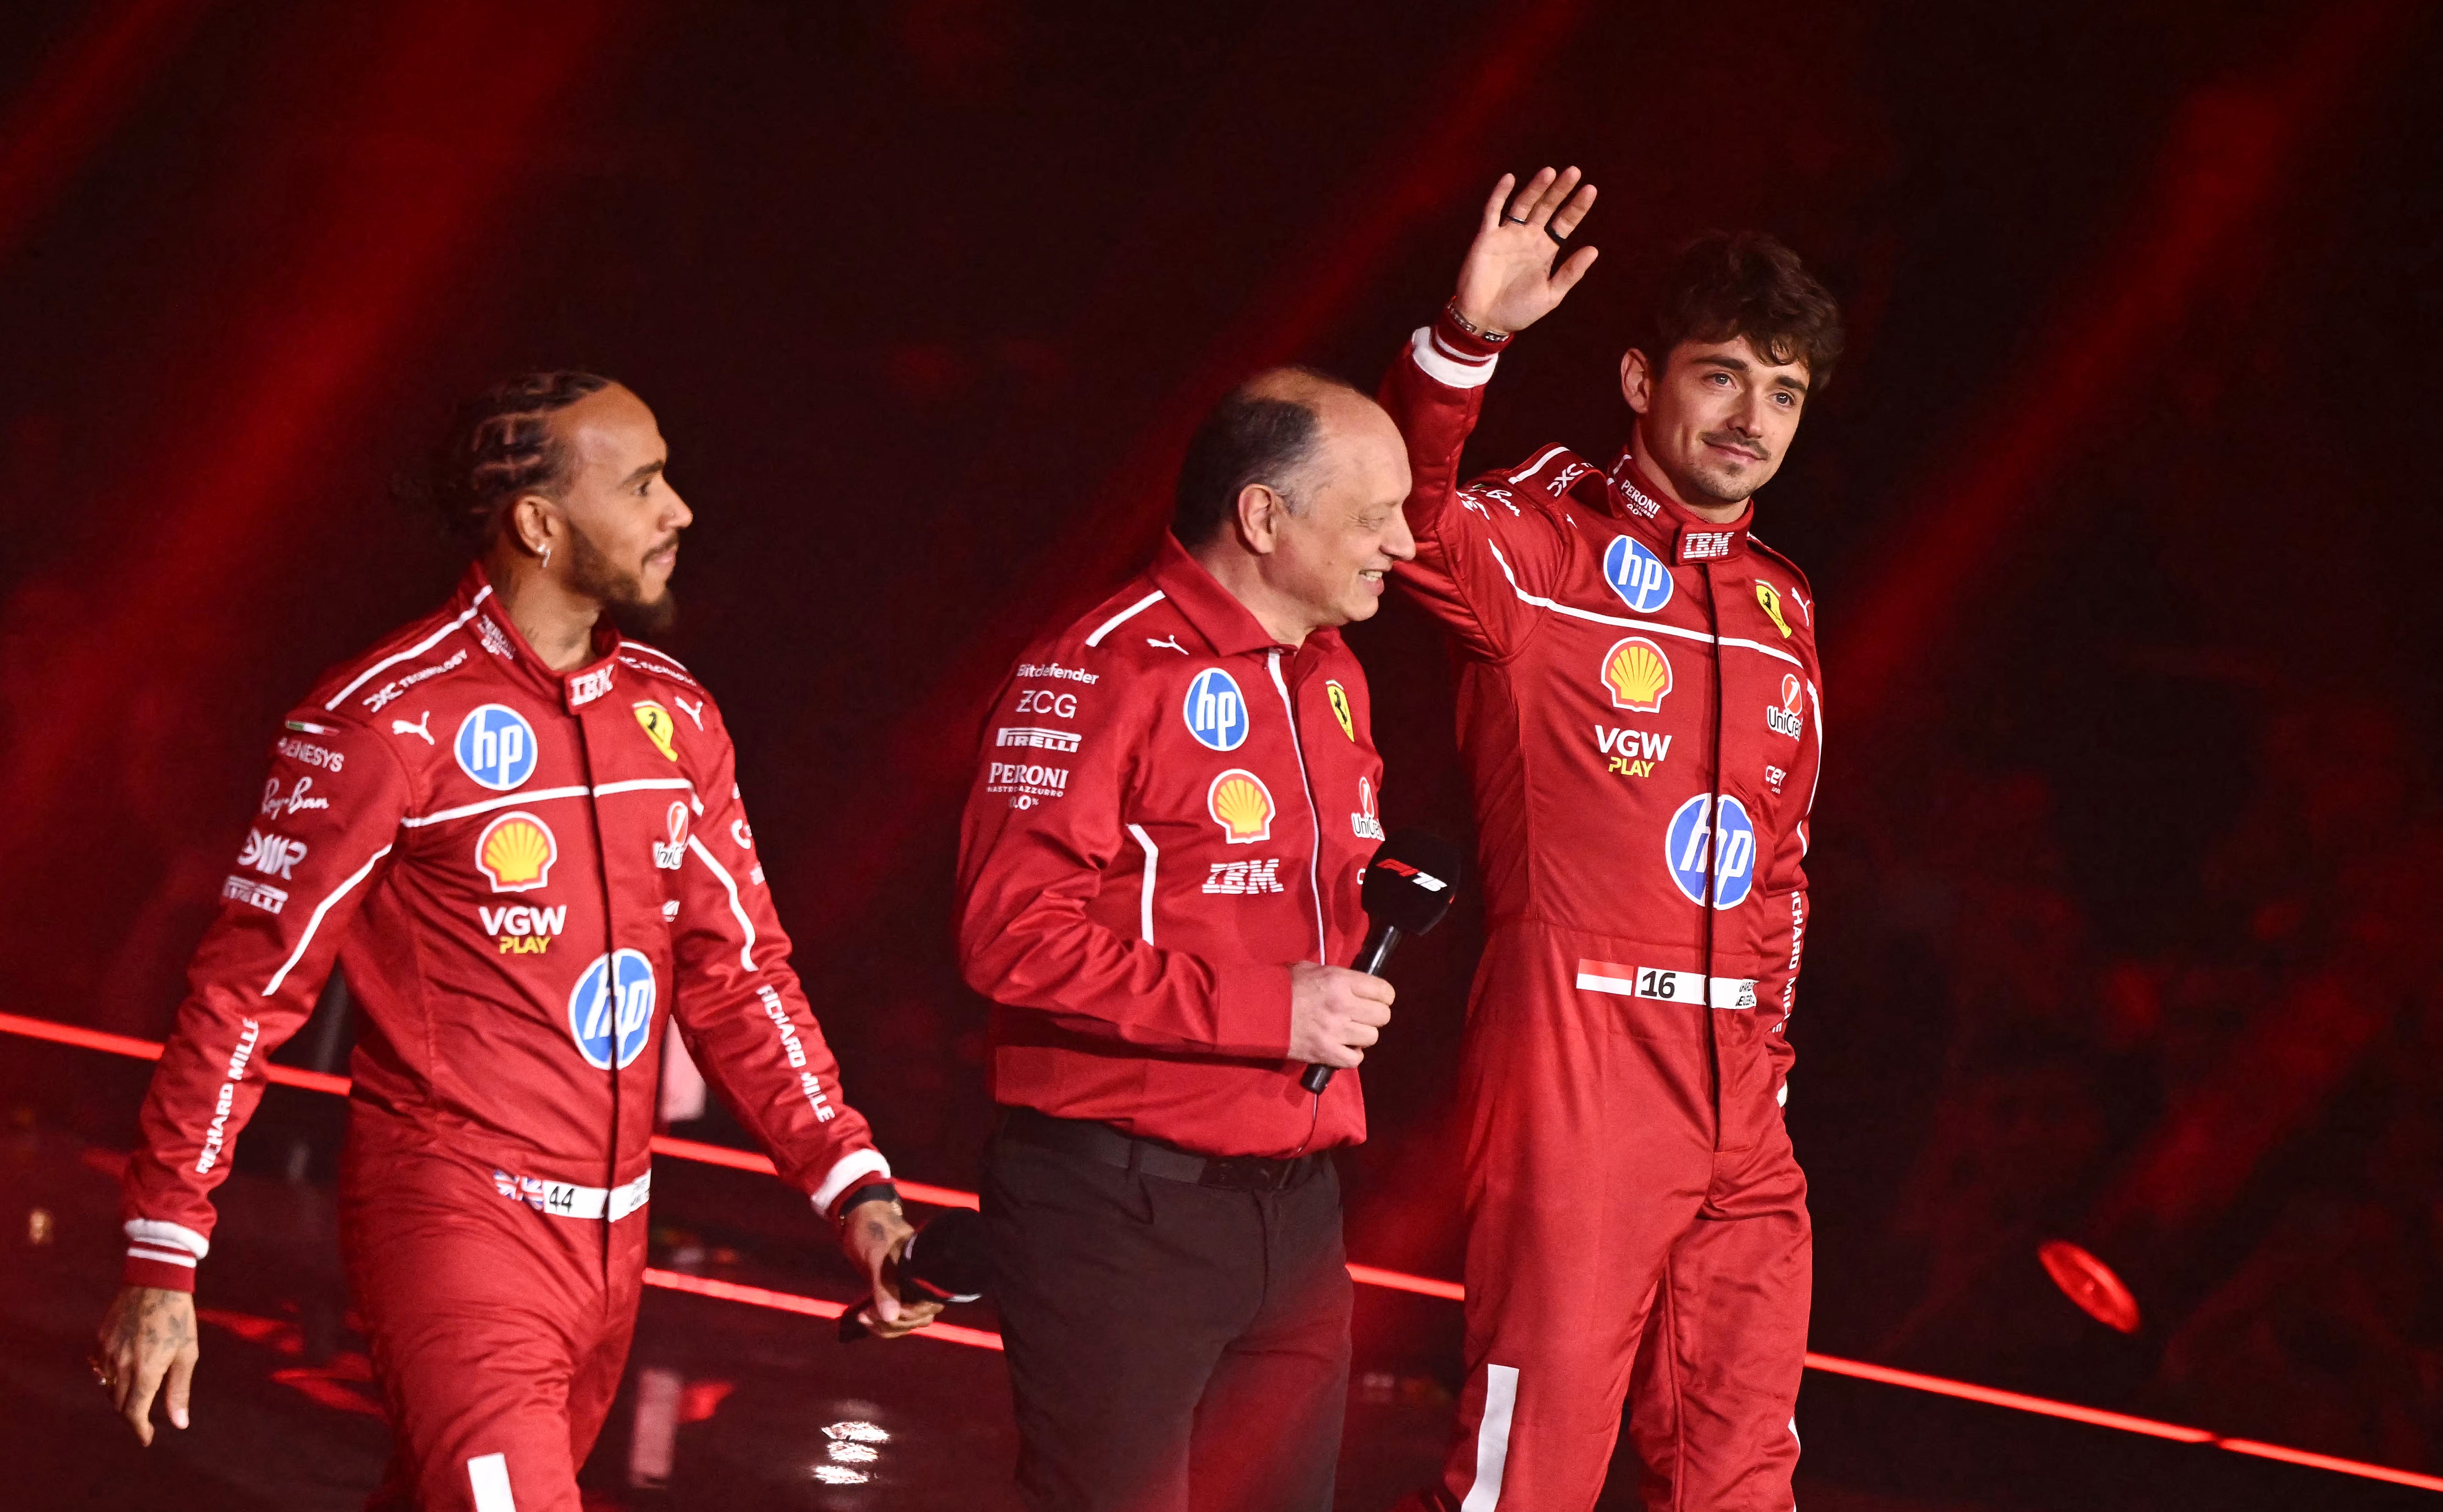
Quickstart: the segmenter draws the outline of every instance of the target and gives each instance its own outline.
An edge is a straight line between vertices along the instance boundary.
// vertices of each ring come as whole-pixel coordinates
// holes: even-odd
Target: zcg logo
[[[657,993],[652,965],[645,955],[634,949],[621,949],[613,956],[597,956],[580,976],[569,999],[569,1023],[579,1050],[589,1064],[597,1069],[611,1069],[615,1037],[617,1066],[624,1068],[637,1058],[649,1039]]]
[[[1754,879],[1756,846],[1754,829],[1746,809],[1736,798],[1722,795],[1718,823],[1709,823],[1707,815],[1714,795],[1699,794],[1686,801],[1675,813],[1665,833],[1666,862],[1681,892],[1693,902],[1704,903],[1708,872],[1712,876],[1713,907],[1719,911],[1736,907],[1748,897]]]
[[[1190,734],[1206,748],[1221,752],[1233,751],[1244,743],[1251,728],[1250,716],[1238,684],[1225,670],[1209,667],[1196,675],[1187,689],[1183,712]]]
[[[496,791],[513,790],[532,777],[538,759],[537,742],[531,725],[515,710],[497,704],[484,704],[468,713],[460,726],[453,743],[453,752],[462,770],[478,784]]]

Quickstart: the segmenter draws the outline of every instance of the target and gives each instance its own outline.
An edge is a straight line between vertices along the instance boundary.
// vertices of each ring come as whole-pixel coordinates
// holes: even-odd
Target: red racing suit
[[[1418,333],[1387,378],[1381,398],[1406,436],[1415,485],[1405,507],[1419,552],[1395,579],[1454,636],[1461,655],[1458,728],[1478,811],[1489,930],[1462,1049],[1461,1101],[1467,1127],[1466,1387],[1440,1496],[1464,1508],[1587,1509],[1599,1496],[1626,1395],[1649,1507],[1785,1510],[1797,1449],[1792,1411],[1801,1374],[1812,1266],[1805,1188],[1779,1114],[1791,1054],[1785,1037],[1807,917],[1804,857],[1822,732],[1810,588],[1796,568],[1748,535],[1748,520],[1711,526],[1662,498],[1626,452],[1607,470],[1556,446],[1462,488],[1457,470],[1497,354],[1445,317]]]
[[[661,1037],[670,1023],[745,1126],[822,1212],[864,1182],[888,1176],[794,976],[735,783],[733,751],[717,705],[681,666],[654,649],[599,630],[591,664],[562,675],[537,659],[474,567],[447,605],[334,671],[292,711],[141,1114],[142,1141],[124,1177],[125,1283],[191,1289],[213,1230],[212,1189],[228,1174],[233,1140],[264,1092],[266,1060],[304,1021],[336,963],[362,1008],[340,1194],[343,1249],[398,1442],[383,1498],[432,1507],[578,1507],[574,1479],[617,1385],[640,1286]]]
[[[1349,965],[1365,936],[1359,876],[1380,839],[1381,762],[1371,744],[1364,673],[1335,630],[1316,630],[1295,650],[1280,644],[1166,533],[1154,565],[1075,625],[1031,647],[997,697],[963,823],[960,876],[962,960],[969,985],[991,1000],[994,1098],[1063,1118],[1089,1119],[1208,1155],[1277,1155],[1363,1141],[1364,1107],[1357,1074],[1339,1072],[1317,1101],[1297,1085],[1302,1066],[1288,1062],[1292,961]]]

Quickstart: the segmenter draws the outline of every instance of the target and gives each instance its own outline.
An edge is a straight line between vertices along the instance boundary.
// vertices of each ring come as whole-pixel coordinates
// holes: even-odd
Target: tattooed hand
[[[92,1363],[97,1377],[119,1412],[130,1423],[141,1443],[149,1446],[154,1436],[150,1411],[156,1392],[161,1393],[170,1422],[182,1430],[189,1426],[188,1406],[193,1374],[199,1355],[195,1316],[192,1293],[131,1285],[119,1291],[99,1331],[99,1348]]]
[[[847,1214],[842,1228],[842,1250],[872,1280],[872,1300],[859,1315],[874,1335],[886,1338],[897,1337],[929,1324],[942,1308],[938,1301],[908,1302],[898,1297],[895,1281],[897,1262],[914,1229],[908,1224],[897,1202],[877,1199],[859,1204]]]

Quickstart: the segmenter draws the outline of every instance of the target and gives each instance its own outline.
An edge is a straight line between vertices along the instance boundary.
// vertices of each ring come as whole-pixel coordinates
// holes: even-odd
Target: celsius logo
[[[1796,675],[1785,674],[1782,679],[1780,708],[1767,707],[1766,717],[1769,728],[1777,733],[1792,738],[1800,737],[1803,728],[1803,687]]]
[[[613,956],[597,956],[581,974],[569,999],[569,1023],[579,1053],[596,1069],[611,1069],[615,1032],[618,1065],[623,1068],[635,1060],[649,1039],[657,990],[651,962],[634,949],[621,949]]]
[[[453,743],[453,752],[462,770],[474,782],[493,791],[508,791],[521,785],[532,776],[539,757],[533,728],[519,712],[499,704],[486,704],[470,711],[462,722]]]
[[[1641,613],[1652,613],[1665,606],[1673,594],[1673,581],[1669,570],[1656,554],[1628,535],[1614,538],[1604,557],[1604,578],[1628,606]]]
[[[1238,684],[1225,670],[1209,668],[1198,673],[1188,687],[1184,705],[1184,716],[1191,735],[1208,749],[1222,752],[1233,751],[1245,742],[1250,730],[1250,717]]]
[[[1735,797],[1721,796],[1719,825],[1706,822],[1712,794],[1699,794],[1686,801],[1674,814],[1665,833],[1666,859],[1680,891],[1693,902],[1703,903],[1709,862],[1713,877],[1713,906],[1718,910],[1732,909],[1747,899],[1754,878],[1756,849],[1754,831],[1746,809]],[[1721,836],[1717,853],[1714,840],[1717,828]]]

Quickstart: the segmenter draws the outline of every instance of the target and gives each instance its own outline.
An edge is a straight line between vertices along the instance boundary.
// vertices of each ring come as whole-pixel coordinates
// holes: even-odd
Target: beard
[[[619,633],[638,638],[659,638],[676,625],[678,605],[676,595],[666,587],[658,597],[649,598],[640,572],[619,568],[585,533],[571,521],[571,587],[599,602]]]

